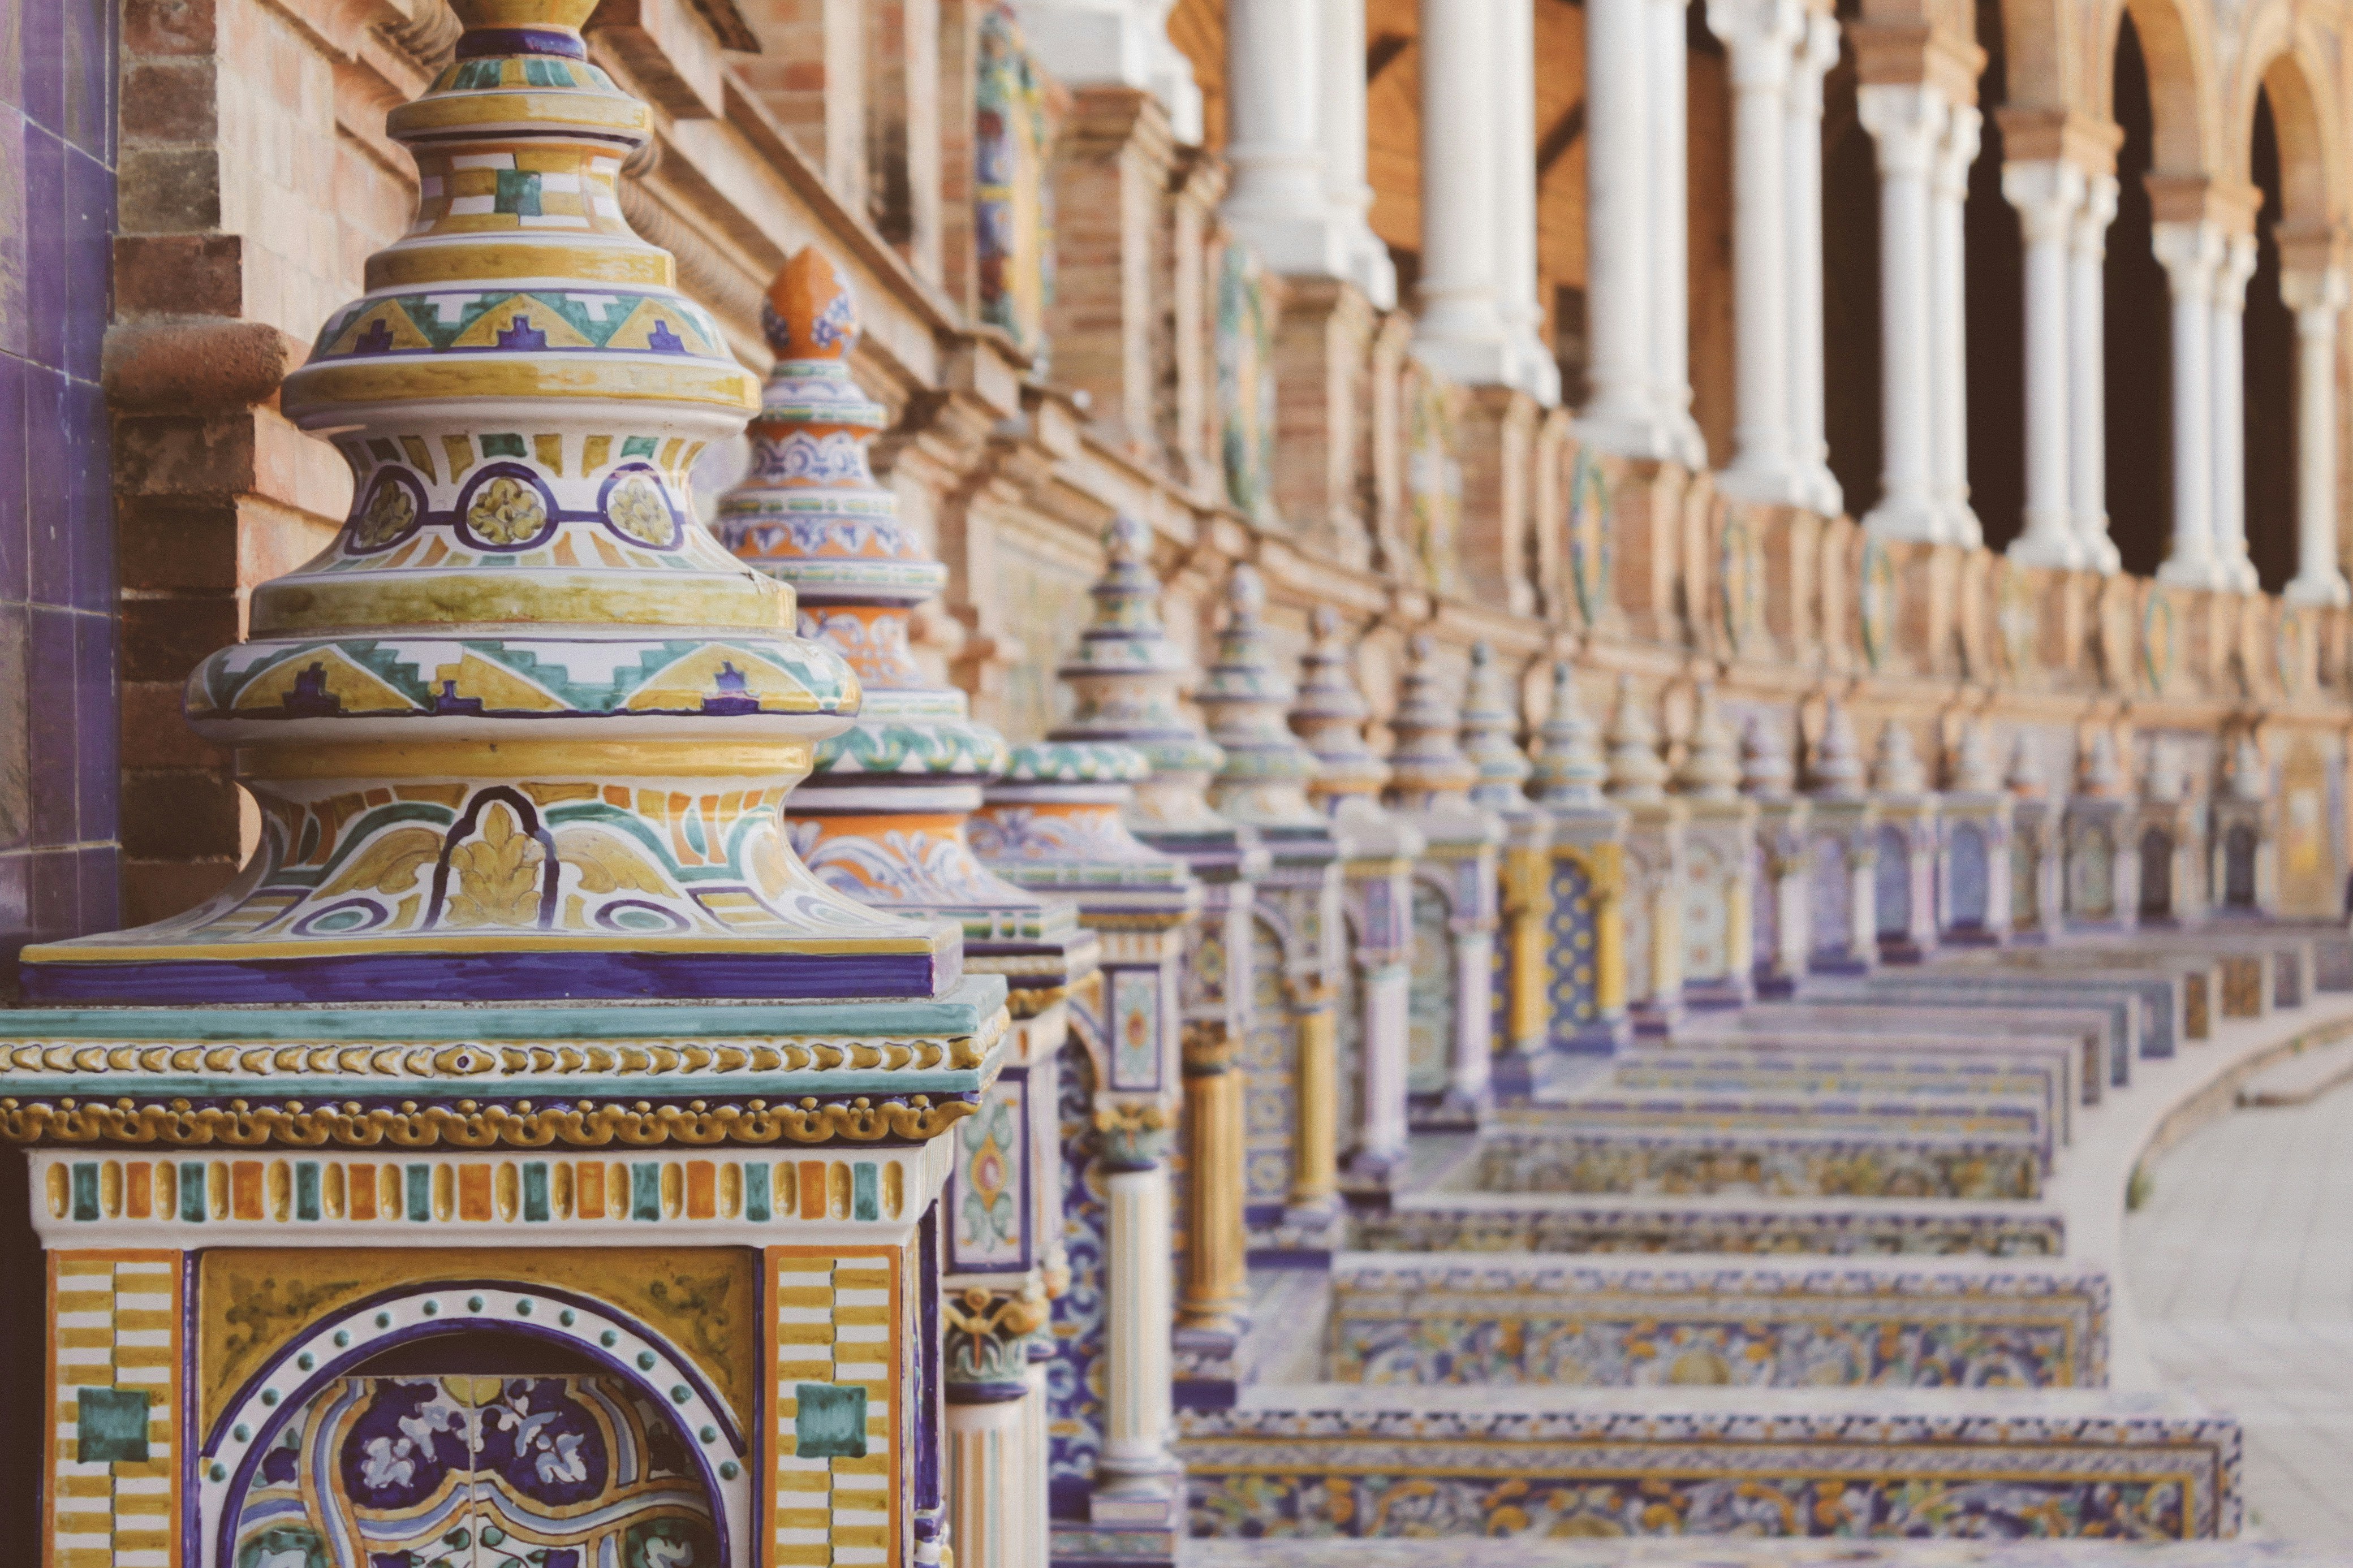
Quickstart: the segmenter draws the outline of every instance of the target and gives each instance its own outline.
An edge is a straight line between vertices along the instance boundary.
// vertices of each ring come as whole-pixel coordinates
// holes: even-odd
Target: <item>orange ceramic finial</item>
[[[807,247],[792,256],[772,284],[763,307],[763,325],[771,347],[780,359],[794,361],[839,361],[847,357],[859,333],[855,300],[826,255],[816,247]]]

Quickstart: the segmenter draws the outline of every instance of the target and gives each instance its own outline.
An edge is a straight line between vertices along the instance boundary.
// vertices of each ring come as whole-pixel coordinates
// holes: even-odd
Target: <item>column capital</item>
[[[2216,304],[2233,312],[2243,312],[2246,289],[2257,263],[2257,242],[2253,233],[2237,233],[2227,237],[2214,281],[2214,300]]]
[[[1987,64],[1985,52],[1974,40],[1926,21],[1883,21],[1856,20],[1844,23],[1844,31],[1856,51],[1859,79],[1866,87],[1878,85],[1926,86],[1950,102],[1974,102],[1978,80]]]
[[[1883,176],[1909,175],[1925,178],[1930,174],[1938,141],[1947,119],[1948,106],[1941,94],[1926,83],[1867,83],[1857,89],[1858,118],[1874,139],[1879,170]]]
[[[2298,313],[2299,331],[2335,331],[2333,317],[2353,300],[2353,282],[2343,266],[2330,265],[2313,268],[2284,268],[2279,284],[2284,303]],[[2325,320],[2307,322],[2308,316]]]
[[[1731,57],[1733,83],[1736,89],[1778,89],[1788,82],[1804,37],[1807,17],[1798,0],[1706,0],[1705,19],[1712,33],[1725,44]]]
[[[2225,233],[2252,232],[2263,201],[2261,189],[2248,183],[2219,180],[2201,174],[2169,174],[2153,172],[2145,178],[2156,223],[2208,223]]]
[[[2027,161],[2006,161],[2002,172],[2002,190],[2005,199],[2018,211],[2025,241],[2030,245],[2054,242],[2064,243],[2087,196],[2084,171],[2073,162],[2053,158]]]
[[[2019,163],[2062,160],[2074,163],[2087,174],[2113,175],[2116,153],[2124,135],[2120,126],[2068,110],[2004,105],[1994,111],[2001,133],[2007,161]]]
[[[2097,262],[2105,257],[2105,236],[2116,213],[2120,184],[2114,174],[2103,173],[2087,175],[2084,204],[2077,213],[2071,237],[2072,247],[2079,254]]]
[[[2342,224],[2281,226],[2274,231],[2284,279],[2300,274],[2315,275],[2333,269],[2342,269],[2353,257],[2353,246],[2348,246],[2348,226]]]
[[[2227,248],[2227,234],[2220,225],[2210,221],[2158,221],[2152,226],[2152,250],[2167,272],[2174,298],[2212,298],[2216,275],[2224,259]]]
[[[1968,172],[1980,150],[1983,115],[1973,104],[1957,103],[1951,108],[1943,134],[1935,152],[1934,181],[1939,192],[1965,199]]]

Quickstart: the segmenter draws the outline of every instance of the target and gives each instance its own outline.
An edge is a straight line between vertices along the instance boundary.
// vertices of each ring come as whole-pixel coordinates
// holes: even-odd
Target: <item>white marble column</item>
[[[1968,501],[1967,408],[1965,237],[1964,214],[1969,172],[1978,153],[1982,115],[1973,105],[1955,104],[1936,150],[1931,183],[1932,438],[1932,487],[1944,517],[1947,541],[1971,549],[1982,544],[1982,529]]]
[[[1325,200],[1344,251],[1343,275],[1363,290],[1377,310],[1390,310],[1397,304],[1396,272],[1387,247],[1369,228],[1367,214],[1374,195],[1367,178],[1367,138],[1365,0],[1316,0],[1319,13],[1317,34],[1317,128],[1322,150]]]
[[[1841,514],[1844,504],[1841,487],[1829,468],[1825,428],[1821,176],[1821,134],[1824,78],[1839,56],[1839,26],[1833,14],[1818,10],[1806,16],[1804,37],[1796,48],[1788,95],[1784,142],[1788,253],[1789,399],[1789,451],[1805,503],[1827,517]]]
[[[2119,571],[2119,555],[2108,533],[2109,521],[2105,500],[2106,452],[2105,416],[2105,233],[2116,213],[2119,184],[2112,174],[2087,174],[2084,200],[2070,230],[2068,301],[2070,478],[2074,527],[2083,566],[2108,575]]]
[[[2199,588],[2223,587],[2212,534],[2213,472],[2211,448],[2210,331],[2214,283],[2224,257],[2225,237],[2218,226],[2205,221],[2166,221],[2153,225],[2153,249],[2168,273],[2171,302],[2171,428],[2173,510],[2171,550],[2158,574],[2160,582]]]
[[[2248,553],[2245,509],[2243,322],[2247,285],[2257,262],[2257,242],[2252,232],[2231,236],[2214,280],[2211,321],[2212,521],[2216,564],[2223,587],[2241,593],[2254,593],[2260,584]]]
[[[1469,385],[1505,383],[1509,358],[1504,323],[1498,305],[1495,210],[1497,178],[1493,137],[1495,0],[1419,0],[1421,271],[1413,352],[1440,373]]]
[[[1803,501],[1789,448],[1788,395],[1790,382],[1786,174],[1787,96],[1805,18],[1795,0],[1707,0],[1707,25],[1728,47],[1733,109],[1732,129],[1736,399],[1733,458],[1718,483],[1727,496],[1753,502],[1796,505]]]
[[[1322,7],[1318,0],[1229,0],[1227,11],[1228,139],[1223,154],[1232,174],[1221,211],[1227,226],[1254,248],[1266,265],[1281,274],[1343,276],[1346,257],[1327,193],[1319,105]]]
[[[1156,1522],[1155,1507],[1182,1494],[1182,1467],[1167,1447],[1172,1421],[1173,1330],[1170,1188],[1167,1163],[1159,1160],[1145,1168],[1112,1168],[1106,1171],[1107,1227],[1104,1395],[1104,1441],[1099,1460],[1095,1506],[1097,1518],[1117,1518],[1123,1504],[1131,1505],[1141,1517]]]
[[[2003,173],[2003,195],[2019,214],[2023,242],[2025,500],[2022,533],[2010,546],[2009,557],[2025,566],[2074,569],[2086,564],[2076,526],[2071,481],[2070,250],[2075,220],[2085,198],[2084,175],[2078,166],[2062,159],[2006,163]]]
[[[1933,363],[1930,271],[1930,187],[1936,152],[1947,115],[1947,105],[1924,84],[1871,84],[1858,89],[1858,116],[1874,139],[1880,179],[1881,240],[1883,496],[1863,522],[1870,532],[1883,539],[1937,542],[1946,535],[1932,478]]]
[[[1152,92],[1167,110],[1177,141],[1200,142],[1203,133],[1202,98],[1187,58],[1167,37],[1166,20],[1176,0],[1013,0],[1028,47],[1058,80],[1069,87],[1117,83]]]
[[[1671,456],[1653,382],[1653,291],[1662,287],[1651,259],[1651,205],[1659,198],[1651,187],[1647,28],[1651,0],[1587,0],[1587,303],[1588,399],[1579,413],[1580,433],[1599,448],[1628,456],[1660,458]]]
[[[2336,374],[2338,321],[2348,297],[2348,279],[2343,268],[2330,268],[2284,274],[2281,286],[2284,302],[2297,312],[2297,573],[2283,592],[2288,602],[2344,607],[2353,597],[2339,563],[2337,533],[2337,405]]]
[[[1650,251],[1644,261],[1656,284],[1651,291],[1651,383],[1657,411],[1671,454],[1689,468],[1703,469],[1708,461],[1704,440],[1693,416],[1689,365],[1688,164],[1686,0],[1645,0],[1645,105],[1650,133],[1648,160]]]
[[[1497,300],[1509,351],[1509,382],[1548,407],[1557,405],[1560,396],[1559,365],[1543,334],[1544,312],[1539,298],[1536,170],[1535,0],[1487,0],[1493,9],[1492,36],[1495,236],[1494,255]]]

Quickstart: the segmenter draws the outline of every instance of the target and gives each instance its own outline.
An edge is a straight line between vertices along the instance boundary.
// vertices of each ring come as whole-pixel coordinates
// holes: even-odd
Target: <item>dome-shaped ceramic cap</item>
[[[1472,796],[1475,803],[1508,812],[1525,812],[1529,806],[1524,788],[1534,768],[1517,742],[1519,716],[1507,673],[1489,643],[1482,639],[1472,646],[1470,672],[1460,716],[1460,747],[1477,771]]]
[[[1554,663],[1550,703],[1546,720],[1538,729],[1532,784],[1540,804],[1554,806],[1594,807],[1602,805],[1609,771],[1601,751],[1599,730],[1585,712],[1577,693],[1572,665],[1565,659]]]
[[[1449,696],[1438,667],[1437,644],[1423,632],[1411,638],[1398,704],[1389,721],[1395,742],[1390,753],[1390,789],[1393,795],[1430,796],[1467,791],[1477,779],[1477,770],[1459,747],[1461,715],[1457,704]]]

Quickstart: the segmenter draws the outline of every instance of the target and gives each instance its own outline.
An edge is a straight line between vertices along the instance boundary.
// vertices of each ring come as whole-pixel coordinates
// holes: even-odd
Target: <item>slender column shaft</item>
[[[1794,505],[1802,500],[1789,453],[1788,395],[1790,383],[1786,174],[1787,91],[1804,17],[1792,0],[1710,0],[1706,14],[1710,28],[1728,45],[1734,107],[1733,179],[1736,409],[1734,460],[1718,483],[1737,500]]]
[[[1839,26],[1833,16],[1817,11],[1807,17],[1803,37],[1797,48],[1788,94],[1784,142],[1788,254],[1789,452],[1805,503],[1828,517],[1843,510],[1842,492],[1828,466],[1824,395],[1821,160],[1824,76],[1838,58]]]
[[[1644,262],[1657,281],[1651,296],[1652,313],[1651,385],[1670,454],[1695,470],[1707,463],[1704,442],[1690,413],[1689,330],[1686,0],[1646,0],[1646,106],[1651,134],[1648,175],[1651,187],[1646,213],[1650,222],[1651,247]]]
[[[1508,367],[1504,325],[1498,303],[1495,205],[1498,173],[1493,145],[1493,26],[1496,0],[1420,0],[1420,34],[1422,271],[1414,351],[1438,371],[1467,384],[1504,383]]]
[[[1297,1048],[1293,1184],[1289,1200],[1291,1211],[1304,1217],[1328,1215],[1337,1199],[1336,1163],[1336,1015],[1329,996],[1296,1014]]]
[[[1029,1492],[1033,1471],[1042,1474],[1042,1467],[1026,1463],[1021,1449],[1030,1405],[1043,1404],[1042,1390],[1035,1389],[1020,1399],[974,1404],[949,1402],[944,1409],[949,1464],[950,1535],[959,1563],[983,1568],[1017,1568],[1039,1560],[1046,1542],[1030,1539]]]
[[[1883,498],[1865,521],[1867,529],[1882,538],[1935,542],[1946,532],[1932,483],[1932,381],[1930,253],[1930,184],[1935,150],[1947,114],[1941,98],[1924,85],[1873,84],[1858,89],[1859,116],[1875,141],[1880,180],[1883,386]]]
[[[1490,1003],[1494,933],[1491,931],[1458,933],[1453,940],[1455,985],[1478,996],[1477,1005],[1455,1008],[1452,1058],[1450,1069],[1450,1089],[1460,1104],[1477,1106],[1490,1100],[1493,1048],[1493,1013]]]
[[[1239,1070],[1237,1044],[1211,1026],[1188,1025],[1184,1080],[1187,1162],[1187,1260],[1177,1321],[1184,1329],[1237,1331],[1247,1299],[1244,1184],[1244,1075]]]
[[[2243,344],[2245,290],[2256,263],[2256,239],[2251,233],[2232,236],[2215,279],[2211,328],[2212,510],[2216,559],[2224,586],[2243,593],[2255,592],[2259,584],[2248,552],[2245,510]]]
[[[1345,262],[1327,192],[1319,113],[1321,0],[1231,0],[1227,15],[1227,68],[1229,79],[1229,141],[1223,152],[1232,177],[1222,211],[1229,226],[1250,243],[1268,265],[1284,274],[1340,275]]]
[[[1978,153],[1982,114],[1973,106],[1955,105],[1936,150],[1932,184],[1931,242],[1932,346],[1932,480],[1951,542],[1973,548],[1982,542],[1982,529],[1968,501],[1967,404],[1965,247],[1964,212],[1969,170]]]
[[[1115,1496],[1140,1489],[1155,1493],[1164,1490],[1179,1466],[1166,1446],[1172,1418],[1172,1379],[1168,1173],[1165,1164],[1156,1163],[1145,1169],[1112,1170],[1107,1176],[1108,1231],[1105,1398],[1105,1440],[1100,1462],[1099,1492]]]
[[[1318,0],[1316,121],[1322,152],[1325,200],[1339,233],[1345,276],[1360,287],[1377,310],[1388,310],[1397,304],[1396,272],[1386,246],[1370,230],[1366,216],[1374,195],[1367,180],[1366,86],[1363,66],[1366,51],[1365,0]]]
[[[1407,1081],[1409,969],[1402,962],[1377,965],[1363,976],[1362,1058],[1360,1082],[1362,1118],[1357,1160],[1372,1170],[1382,1170],[1403,1159],[1407,1148],[1409,1094]]]
[[[2009,550],[2012,560],[2030,566],[2073,568],[2085,564],[2076,527],[2070,484],[2071,430],[2069,299],[2070,246],[2075,217],[2084,199],[2084,173],[2073,163],[2054,159],[2008,164],[2004,170],[2004,194],[2020,216],[2024,249],[2025,411],[2026,488],[2023,531]]]
[[[2212,531],[2212,484],[2210,340],[2214,279],[2223,257],[2223,235],[2209,222],[2164,222],[2154,226],[2154,249],[2168,272],[2171,299],[2173,531],[2170,553],[2158,574],[2160,581],[2204,589],[2222,586]]]
[[[1647,245],[1651,232],[1650,133],[1648,107],[1647,20],[1651,0],[1587,0],[1588,280],[1587,314],[1589,397],[1580,419],[1588,438],[1609,449],[1633,456],[1665,457],[1651,374],[1655,283]]]
[[[2289,275],[2283,279],[2285,300],[2297,310],[2297,573],[2284,592],[2291,602],[2342,606],[2348,603],[2348,584],[2340,566],[2337,525],[2337,407],[2336,372],[2338,323],[2348,290],[2347,275],[2332,267],[2315,273]]]
[[[2116,212],[2119,184],[2112,174],[2087,175],[2085,197],[2070,232],[2068,313],[2070,475],[2075,530],[2084,565],[2108,574],[2119,570],[2119,556],[2108,534],[2109,521],[2105,507],[2105,236]]]
[[[1542,336],[1543,312],[1537,291],[1537,265],[1535,0],[1489,0],[1494,7],[1490,47],[1493,63],[1495,264],[1498,306],[1509,349],[1509,382],[1547,407],[1559,404],[1559,365]]]

